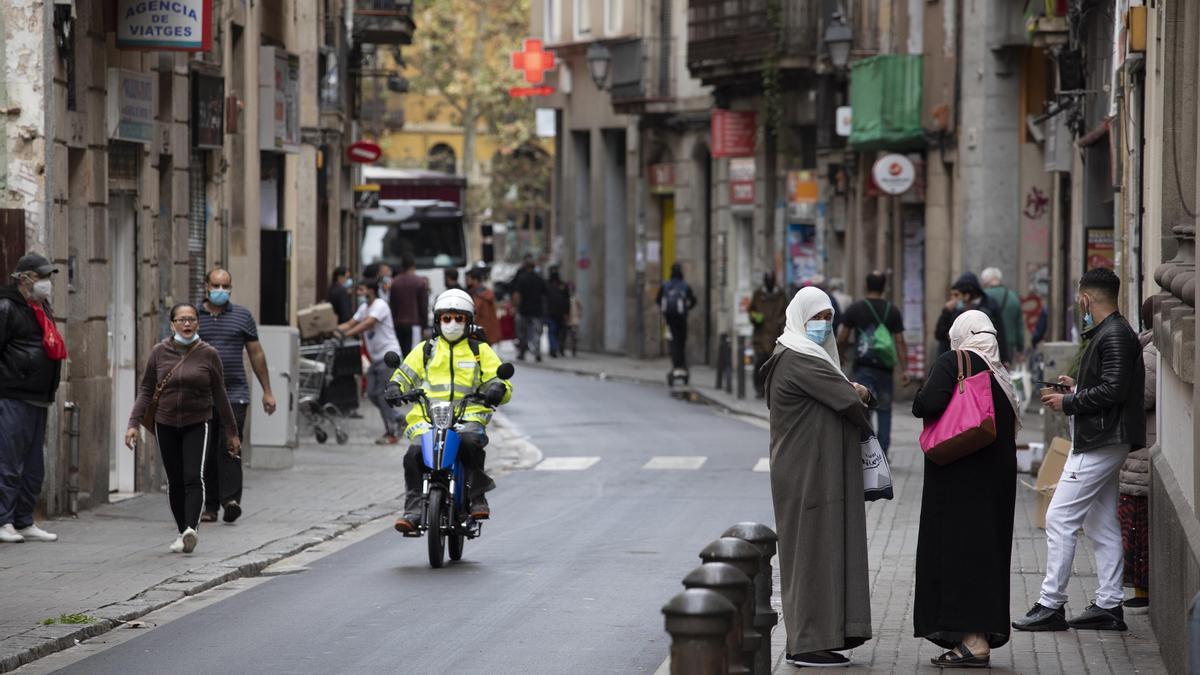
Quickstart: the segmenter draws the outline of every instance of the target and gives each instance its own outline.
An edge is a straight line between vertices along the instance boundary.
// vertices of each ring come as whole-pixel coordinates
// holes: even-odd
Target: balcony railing
[[[412,16],[412,0],[355,0],[354,19],[354,31],[357,42],[365,44],[407,45],[412,43],[412,36],[415,26]]]
[[[782,2],[781,27],[770,26],[767,0],[689,0],[687,62],[693,75],[704,80],[747,73],[760,70],[774,40],[779,36],[781,65],[787,67],[811,65],[819,51],[819,2]]]

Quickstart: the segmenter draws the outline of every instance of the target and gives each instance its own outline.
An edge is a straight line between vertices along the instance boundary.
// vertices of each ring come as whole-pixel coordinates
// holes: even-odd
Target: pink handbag
[[[957,381],[949,404],[939,419],[933,421],[926,419],[919,440],[920,446],[928,459],[939,465],[947,465],[971,454],[992,443],[996,438],[996,426],[990,374],[988,370],[972,375],[971,370],[971,360],[965,351],[955,350],[958,363]]]

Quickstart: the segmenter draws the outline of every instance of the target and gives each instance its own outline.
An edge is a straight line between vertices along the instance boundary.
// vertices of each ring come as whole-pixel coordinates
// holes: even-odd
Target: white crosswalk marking
[[[579,471],[588,469],[600,461],[601,457],[548,457],[534,467],[535,470],[552,471]]]
[[[698,469],[705,463],[707,458],[702,456],[659,456],[651,459],[641,468],[646,469],[679,470],[693,470]]]
[[[759,459],[753,469],[754,472],[770,472],[770,462],[768,457],[764,457]]]

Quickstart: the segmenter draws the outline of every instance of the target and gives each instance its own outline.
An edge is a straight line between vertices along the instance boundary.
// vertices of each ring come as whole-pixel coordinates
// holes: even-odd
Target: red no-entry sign
[[[360,141],[352,144],[346,149],[347,158],[350,162],[359,163],[370,163],[374,162],[380,158],[382,154],[382,149],[378,144],[368,141]]]

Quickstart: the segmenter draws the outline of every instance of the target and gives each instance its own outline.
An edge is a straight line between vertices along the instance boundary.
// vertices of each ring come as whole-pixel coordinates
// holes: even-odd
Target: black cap
[[[31,253],[21,257],[18,261],[16,269],[17,273],[32,271],[43,277],[59,272],[58,269],[53,266],[47,258],[35,253]]]

